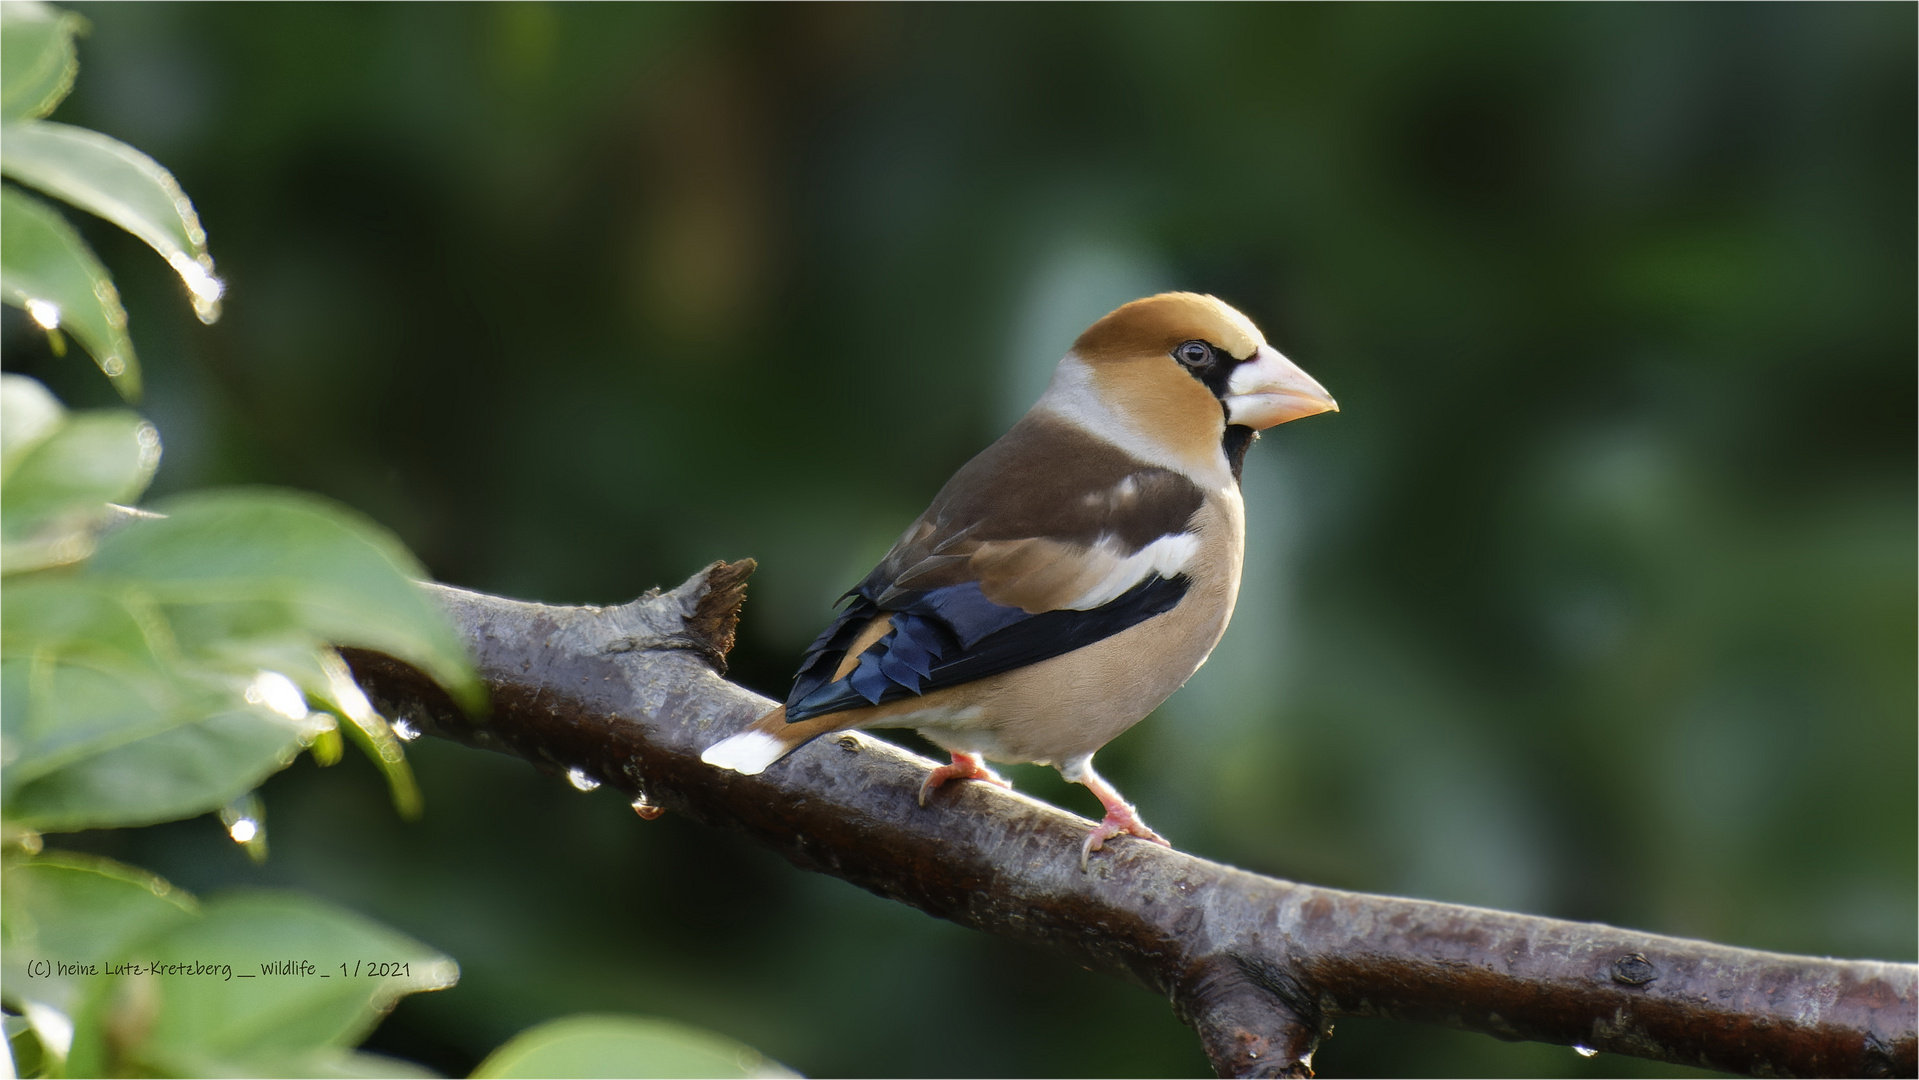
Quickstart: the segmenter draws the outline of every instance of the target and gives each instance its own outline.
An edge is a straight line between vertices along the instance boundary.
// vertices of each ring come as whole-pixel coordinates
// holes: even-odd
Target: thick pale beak
[[[1252,358],[1240,364],[1229,380],[1224,400],[1229,423],[1261,430],[1296,419],[1338,409],[1336,402],[1318,382],[1269,345],[1262,345]]]

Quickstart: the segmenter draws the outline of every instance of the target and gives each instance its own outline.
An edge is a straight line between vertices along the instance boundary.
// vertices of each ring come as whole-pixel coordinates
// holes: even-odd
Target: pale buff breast
[[[1236,487],[1210,494],[1194,519],[1201,542],[1188,569],[1192,585],[1177,607],[1084,648],[970,684],[969,709],[957,716],[940,707],[944,692],[934,692],[913,706],[877,709],[889,715],[859,726],[913,726],[946,750],[976,753],[1003,762],[1059,763],[1092,753],[1149,714],[1197,670],[1221,638],[1233,612],[1240,579],[1244,523],[1243,503]]]

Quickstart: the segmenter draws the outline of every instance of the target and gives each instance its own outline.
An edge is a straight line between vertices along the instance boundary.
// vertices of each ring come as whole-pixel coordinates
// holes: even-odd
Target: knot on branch
[[[757,568],[757,560],[747,558],[732,562],[715,561],[699,575],[704,587],[685,621],[686,633],[705,647],[701,649],[721,676],[727,673],[726,657],[734,646],[747,579]]]
[[[1611,976],[1614,982],[1624,985],[1635,986],[1643,986],[1655,980],[1658,976],[1658,969],[1644,955],[1635,952],[1619,958],[1613,962]]]
[[[1250,964],[1228,955],[1199,961],[1174,993],[1174,1008],[1182,1020],[1195,1029],[1214,1069],[1220,1077],[1311,1078],[1311,1058],[1322,1035],[1323,1016],[1312,996],[1293,976],[1265,965]]]
[[[646,613],[677,605],[679,626],[668,633],[628,634],[606,641],[599,650],[608,655],[637,652],[682,650],[698,653],[721,677],[728,673],[727,657],[735,643],[740,610],[744,602],[746,579],[757,569],[757,562],[749,557],[735,562],[715,561],[669,594],[654,588],[621,608],[606,609],[617,625],[628,613],[642,624],[658,628],[657,621],[649,620]]]

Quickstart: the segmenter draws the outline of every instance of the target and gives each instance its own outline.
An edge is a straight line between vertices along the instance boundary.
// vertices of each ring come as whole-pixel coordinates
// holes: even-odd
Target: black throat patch
[[[1259,438],[1259,432],[1249,427],[1229,423],[1226,427],[1222,443],[1222,449],[1228,461],[1235,483],[1241,483],[1244,459],[1250,447]]]

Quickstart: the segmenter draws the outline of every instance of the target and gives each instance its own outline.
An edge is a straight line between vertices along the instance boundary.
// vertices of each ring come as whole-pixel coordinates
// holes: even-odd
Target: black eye
[[[1213,359],[1213,350],[1207,343],[1197,340],[1190,340],[1180,345],[1173,353],[1181,363],[1191,367],[1203,366]]]

